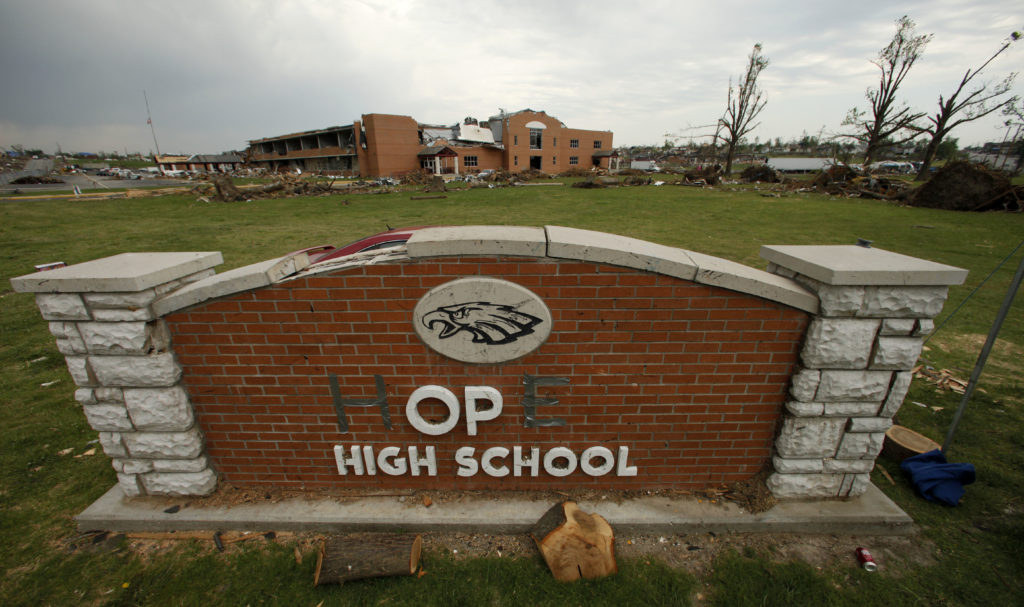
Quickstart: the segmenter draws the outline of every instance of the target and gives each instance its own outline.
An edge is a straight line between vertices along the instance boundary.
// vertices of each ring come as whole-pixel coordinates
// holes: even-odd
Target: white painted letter
[[[456,451],[455,457],[456,461],[459,465],[457,475],[463,477],[470,477],[476,475],[479,469],[479,465],[473,457],[475,451],[475,447],[463,446]]]
[[[406,458],[398,457],[400,453],[400,448],[396,446],[389,446],[380,450],[377,456],[377,465],[381,471],[388,475],[397,476],[405,474],[407,470]],[[397,458],[392,462],[389,458]]]
[[[453,429],[459,420],[459,402],[456,396],[446,388],[434,385],[420,387],[414,391],[407,402],[406,411],[406,416],[414,428],[422,433],[433,436],[443,435]],[[420,401],[431,398],[438,399],[449,408],[449,415],[445,421],[436,424],[428,422],[420,416],[417,407]]]
[[[545,454],[543,462],[544,470],[552,476],[559,477],[568,476],[574,472],[577,466],[577,457],[571,450],[565,447],[557,447],[550,450]],[[554,460],[565,457],[567,464],[564,468],[556,467],[553,464]]]
[[[620,446],[618,449],[618,455],[617,468],[616,472],[617,476],[637,476],[637,468],[634,466],[628,466],[627,461],[629,448],[625,446]]]
[[[524,459],[522,456],[522,446],[513,446],[513,475],[517,477],[521,476],[523,467],[529,467],[531,477],[536,477],[539,475],[540,463],[539,448],[535,447],[531,448],[529,457]]]
[[[477,421],[486,421],[495,419],[501,413],[503,406],[503,399],[499,391],[492,387],[484,386],[466,386],[465,391],[465,402],[468,436],[477,436]],[[481,411],[477,409],[476,404],[477,400],[489,400],[492,404],[492,408]]]
[[[436,476],[437,474],[435,447],[431,445],[425,447],[425,456],[421,459],[418,453],[418,449],[415,445],[408,448],[409,456],[409,464],[412,476],[419,476],[421,467],[427,467],[428,476]]]
[[[367,475],[376,475],[377,471],[375,463],[375,459],[373,447],[368,445],[362,447],[363,453],[363,458],[365,465]]]
[[[337,466],[339,474],[343,475],[347,475],[347,467],[352,466],[353,470],[356,475],[364,475],[364,470],[363,461],[361,451],[359,445],[352,445],[350,448],[351,456],[346,458],[344,452],[344,447],[335,444],[334,449]]]
[[[610,472],[614,466],[614,456],[610,449],[599,446],[587,448],[582,454],[580,464],[581,469],[587,474],[591,476],[602,476]],[[604,459],[600,466],[594,466],[591,460],[596,457]]]
[[[493,477],[503,477],[509,475],[509,470],[507,466],[503,465],[496,467],[492,465],[491,460],[495,457],[503,458],[508,456],[509,450],[504,447],[493,447],[484,451],[481,460],[481,465],[485,473]]]

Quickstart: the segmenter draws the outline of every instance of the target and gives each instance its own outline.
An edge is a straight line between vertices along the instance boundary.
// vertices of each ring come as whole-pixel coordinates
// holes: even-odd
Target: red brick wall
[[[766,465],[807,318],[805,313],[762,299],[678,279],[592,263],[522,258],[462,257],[374,265],[298,280],[204,304],[167,318],[212,463],[228,483],[292,487],[383,487],[536,489],[575,486],[628,489],[699,488],[746,479]],[[417,300],[431,288],[457,278],[479,275],[500,277],[529,288],[544,299],[554,318],[553,333],[541,348],[519,360],[494,366],[464,365],[427,349],[415,334],[410,319]],[[564,479],[549,476],[492,478],[481,471],[471,478],[457,477],[453,451],[463,445],[477,446],[476,459],[487,447],[569,447],[578,455],[588,446],[629,447],[629,464],[638,468],[636,477],[588,476],[579,470]],[[504,397],[504,411],[496,420],[480,422],[478,436],[468,437],[464,416],[452,432],[431,437],[415,431],[405,417],[405,404],[415,388],[432,384],[446,387],[463,400],[464,386],[481,385],[497,388]],[[438,476],[339,476],[333,453],[336,444],[386,446],[437,446]],[[559,405],[538,408],[538,417],[563,417],[566,427],[523,428],[523,375],[570,377],[570,385],[539,388],[540,395],[559,399]],[[350,432],[339,432],[327,375],[336,374],[344,398],[375,398],[374,373],[385,379],[393,430],[386,430],[376,408],[347,407]],[[444,406],[422,403],[421,416],[440,422]]]

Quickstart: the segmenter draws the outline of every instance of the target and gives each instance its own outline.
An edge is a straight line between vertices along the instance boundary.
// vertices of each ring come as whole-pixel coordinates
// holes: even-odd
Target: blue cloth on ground
[[[901,463],[901,469],[910,476],[910,481],[913,486],[925,499],[956,507],[965,492],[963,485],[973,483],[976,477],[974,465],[967,463],[948,463],[941,450],[935,450],[908,458]]]

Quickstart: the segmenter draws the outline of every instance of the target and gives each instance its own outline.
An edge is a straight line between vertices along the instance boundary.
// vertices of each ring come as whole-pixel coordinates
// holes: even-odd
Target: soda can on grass
[[[863,569],[869,572],[877,571],[878,566],[870,552],[865,547],[858,547],[855,552],[858,560]]]

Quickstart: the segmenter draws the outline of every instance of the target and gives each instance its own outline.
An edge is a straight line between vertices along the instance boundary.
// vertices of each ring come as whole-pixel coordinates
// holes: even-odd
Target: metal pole
[[[1007,316],[1016,294],[1024,277],[1024,256],[1021,261],[989,333],[986,341],[980,353],[966,389],[956,412],[942,449],[943,454],[947,453],[966,406],[974,390],[1003,322]]]

